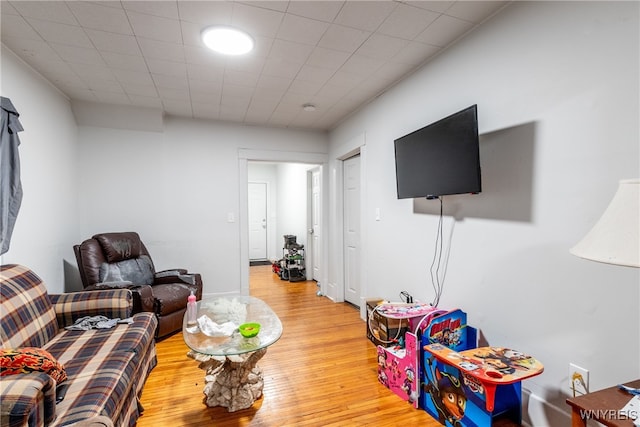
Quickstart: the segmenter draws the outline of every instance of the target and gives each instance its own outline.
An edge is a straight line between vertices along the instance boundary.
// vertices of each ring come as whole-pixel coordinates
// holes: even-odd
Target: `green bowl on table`
[[[246,323],[242,324],[239,326],[239,330],[241,335],[246,338],[250,338],[254,337],[259,334],[260,328],[260,324],[258,323],[253,322],[251,323]]]

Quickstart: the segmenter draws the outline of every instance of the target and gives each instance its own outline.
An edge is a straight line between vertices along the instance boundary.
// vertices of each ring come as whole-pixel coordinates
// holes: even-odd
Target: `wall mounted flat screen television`
[[[435,198],[439,196],[470,193],[475,194],[481,192],[481,173],[479,153],[479,143],[477,113],[477,104],[467,108],[395,140],[395,154],[397,191],[398,199],[411,198]]]

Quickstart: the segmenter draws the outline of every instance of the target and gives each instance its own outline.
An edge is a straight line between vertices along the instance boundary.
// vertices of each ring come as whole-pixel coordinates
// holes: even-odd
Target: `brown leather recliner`
[[[134,312],[146,311],[154,312],[158,320],[156,338],[161,338],[181,329],[188,297],[193,290],[197,300],[202,299],[202,282],[200,274],[188,272],[184,269],[175,269],[156,272],[148,251],[136,232],[100,233],[73,247],[83,285],[86,290],[125,287],[131,289],[134,299]]]

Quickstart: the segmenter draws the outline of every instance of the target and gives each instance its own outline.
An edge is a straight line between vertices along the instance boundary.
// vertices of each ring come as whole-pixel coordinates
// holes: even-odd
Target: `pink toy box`
[[[408,321],[410,331],[401,336],[393,337],[382,345],[377,345],[378,365],[378,378],[380,382],[404,400],[418,408],[420,397],[421,365],[420,330],[435,317],[446,312],[424,303],[382,303],[375,307],[374,311],[389,319],[389,323],[397,321],[399,325]]]

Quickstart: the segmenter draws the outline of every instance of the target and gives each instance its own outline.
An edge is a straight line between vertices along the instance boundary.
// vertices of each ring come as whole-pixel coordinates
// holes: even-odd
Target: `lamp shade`
[[[617,191],[609,205],[599,220],[584,238],[569,251],[579,257],[595,261],[623,266],[640,267],[640,179],[621,180]]]

